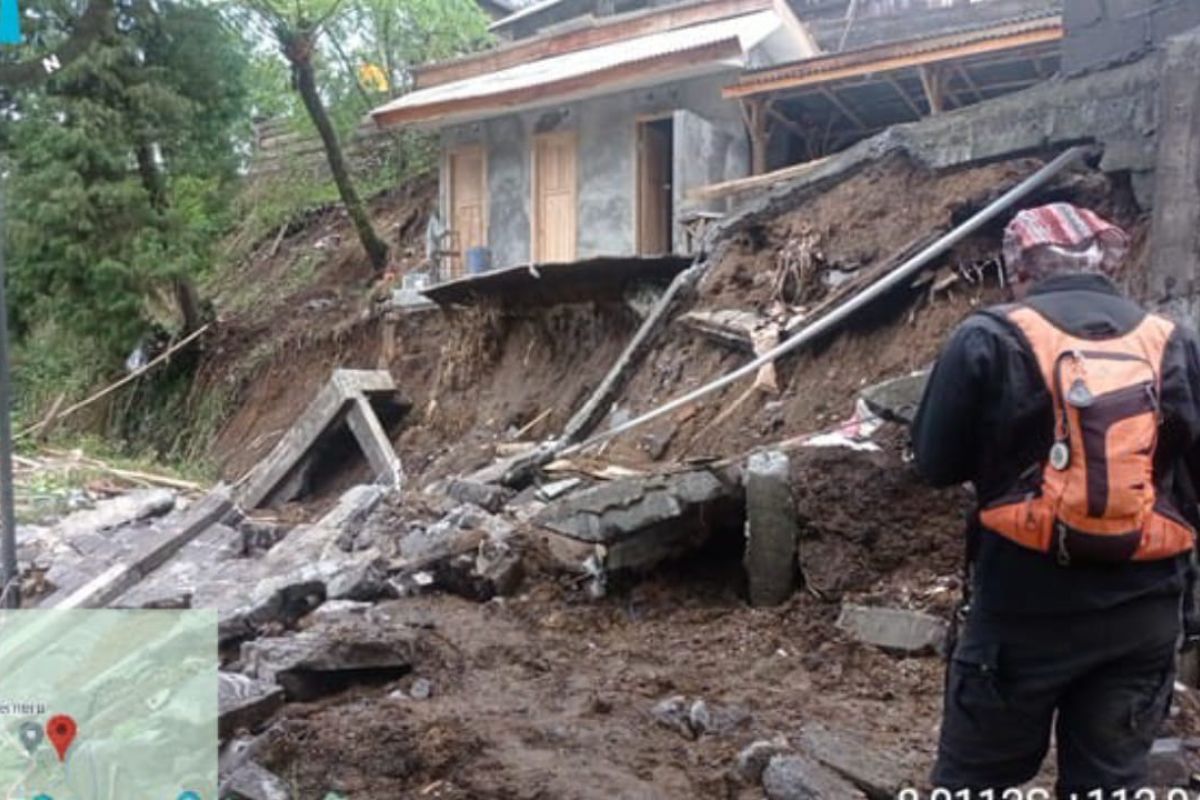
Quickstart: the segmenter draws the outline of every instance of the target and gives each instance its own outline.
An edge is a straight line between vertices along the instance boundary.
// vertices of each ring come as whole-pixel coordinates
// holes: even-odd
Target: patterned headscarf
[[[1125,231],[1088,210],[1065,203],[1055,203],[1018,213],[1006,228],[1003,241],[1003,253],[1009,282],[1040,279],[1062,273],[1095,272],[1112,276],[1118,270],[1129,247],[1129,237]]]

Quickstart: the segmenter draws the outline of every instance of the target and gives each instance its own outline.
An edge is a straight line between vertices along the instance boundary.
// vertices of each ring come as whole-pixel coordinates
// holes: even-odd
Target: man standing
[[[1150,746],[1171,702],[1184,596],[1191,576],[1196,500],[1193,487],[1200,482],[1200,342],[1193,331],[1147,312],[1120,294],[1111,280],[1129,247],[1126,233],[1088,210],[1060,203],[1019,213],[1004,232],[1005,271],[1017,302],[973,314],[956,330],[935,365],[913,428],[913,444],[920,473],[935,486],[973,482],[979,508],[968,533],[967,611],[948,671],[934,786],[982,793],[1020,786],[1038,774],[1055,725],[1059,797],[1093,800],[1144,785]]]

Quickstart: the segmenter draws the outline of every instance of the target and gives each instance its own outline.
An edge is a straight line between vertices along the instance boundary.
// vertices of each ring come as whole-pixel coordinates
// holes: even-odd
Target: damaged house
[[[467,262],[486,250],[494,267],[573,261],[604,256],[662,255],[685,250],[677,205],[690,188],[746,176],[750,167],[745,125],[738,105],[724,100],[720,91],[747,67],[763,67],[813,55],[816,48],[788,5],[770,0],[708,0],[599,16],[590,13],[534,29],[531,23],[553,4],[538,3],[495,24],[501,30],[514,29],[513,40],[491,51],[419,69],[414,91],[371,112],[382,126],[419,126],[440,131],[443,148],[440,185],[440,216],[447,230],[439,247],[445,254],[441,278],[463,275]]]
[[[1000,0],[849,3],[800,0],[625,0],[541,0],[501,18],[491,28],[504,41],[493,50],[417,69],[414,91],[374,110],[371,115],[382,128],[408,126],[439,131],[442,145],[436,234],[433,238],[437,283],[519,265],[597,261],[600,269],[648,269],[663,256],[694,254],[707,226],[727,212],[740,193],[772,182],[889,127],[1017,91],[1049,77],[1059,70],[1063,20],[1057,0]]]

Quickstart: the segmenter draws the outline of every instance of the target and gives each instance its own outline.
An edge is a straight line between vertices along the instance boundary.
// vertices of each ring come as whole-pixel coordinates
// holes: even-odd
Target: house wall
[[[488,238],[495,266],[503,268],[531,261],[532,183],[531,167],[533,137],[539,133],[574,130],[578,133],[578,159],[577,254],[580,259],[601,255],[630,255],[636,252],[637,121],[686,109],[690,114],[676,116],[675,190],[677,210],[682,193],[691,187],[747,175],[748,145],[738,106],[721,98],[719,90],[733,80],[732,72],[662,85],[534,111],[522,112],[442,130],[444,149],[471,143],[482,143],[487,151],[489,210]],[[443,219],[447,208],[446,174],[443,169],[442,192]],[[675,242],[682,241],[677,228]]]
[[[1200,25],[1200,3],[1195,0],[1069,0],[1066,4],[1064,22],[1067,30],[1063,53],[1064,72],[1071,75],[1133,60],[1168,38]]]

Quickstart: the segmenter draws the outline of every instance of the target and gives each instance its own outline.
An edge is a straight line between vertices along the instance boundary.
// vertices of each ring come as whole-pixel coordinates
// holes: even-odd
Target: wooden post
[[[940,114],[944,109],[943,74],[940,69],[934,66],[922,65],[919,69],[919,73],[929,106],[931,115]]]
[[[757,175],[765,173],[767,169],[767,150],[769,138],[769,117],[766,102],[760,97],[752,97],[743,101],[743,111],[751,142],[751,175]]]

